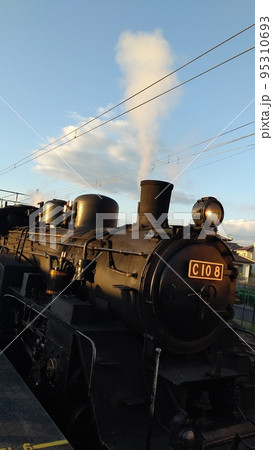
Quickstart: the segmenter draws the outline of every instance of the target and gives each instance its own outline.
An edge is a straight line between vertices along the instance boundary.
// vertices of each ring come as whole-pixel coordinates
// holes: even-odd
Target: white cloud
[[[190,194],[187,194],[181,191],[175,190],[174,190],[172,194],[172,199],[171,197],[172,204],[178,204],[189,205],[193,206],[196,200],[194,195]]]
[[[128,122],[124,120],[109,123],[107,127],[98,129],[79,138],[73,139],[73,132],[70,137],[72,140],[49,153],[39,159],[35,169],[43,175],[47,175],[55,179],[67,180],[80,186],[86,188],[91,188],[95,185],[103,185],[111,179],[118,179],[118,183],[117,190],[124,184],[124,180],[118,177],[119,175],[132,170],[136,171],[139,163],[139,159]],[[130,176],[128,189],[135,189],[135,177]],[[62,135],[75,130],[75,127],[67,126],[62,131]],[[86,127],[78,131],[80,132],[86,131]],[[56,138],[51,138],[51,143]],[[96,124],[101,123],[97,121]]]
[[[255,220],[246,220],[242,219],[236,220],[231,219],[223,222],[221,229],[219,227],[219,232],[228,235],[232,237],[234,242],[237,242],[242,245],[248,245],[254,243],[255,239]]]
[[[69,125],[63,128],[60,136],[69,134],[70,143],[67,138],[56,143],[61,146],[38,159],[34,170],[42,174],[58,180],[66,180],[84,188],[93,189],[113,193],[121,191],[125,192],[129,195],[136,192],[140,179],[146,178],[151,170],[151,164],[156,155],[159,144],[159,120],[166,116],[170,107],[174,104],[174,96],[168,94],[145,106],[137,109],[120,119],[112,121],[102,126],[103,121],[120,112],[113,111],[96,120],[91,117],[85,118],[75,112],[70,112],[70,117],[76,125]],[[135,33],[128,31],[121,35],[117,47],[117,60],[123,74],[124,99],[137,92],[170,72],[173,58],[168,42],[163,38],[161,31],[157,30],[150,33],[139,32]],[[176,74],[134,98],[122,106],[127,110],[164,91],[177,83]],[[105,108],[98,108],[98,114],[112,107],[111,103]],[[51,137],[48,142],[52,143],[59,137]]]

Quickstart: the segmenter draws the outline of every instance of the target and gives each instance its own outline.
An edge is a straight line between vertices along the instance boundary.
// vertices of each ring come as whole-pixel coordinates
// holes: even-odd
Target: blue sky
[[[121,211],[135,211],[138,197],[138,182],[142,177],[166,180],[175,183],[175,193],[171,212],[189,212],[195,200],[205,195],[214,195],[223,203],[225,210],[225,229],[241,244],[254,242],[254,136],[244,137],[254,132],[254,124],[246,125],[255,119],[254,93],[254,50],[250,51],[136,110],[106,124],[98,129],[77,138],[42,157],[5,174],[5,168],[88,121],[99,114],[255,22],[254,0],[205,1],[163,0],[140,1],[122,0],[97,2],[89,0],[50,0],[46,2],[30,0],[0,0],[0,102],[1,144],[0,188],[27,193],[35,200],[54,198],[74,198],[83,190],[100,192],[113,197],[119,202]],[[142,95],[114,110],[92,124],[97,125],[152,97],[161,93],[254,46],[254,27],[148,90]],[[207,149],[208,142],[186,150],[198,143],[241,126],[238,130],[216,138]],[[38,188],[39,195],[33,195]]]

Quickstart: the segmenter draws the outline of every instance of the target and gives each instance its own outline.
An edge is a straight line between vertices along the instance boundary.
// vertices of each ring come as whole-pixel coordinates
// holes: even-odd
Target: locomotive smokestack
[[[170,183],[164,181],[152,180],[144,180],[140,182],[141,190],[140,200],[138,208],[138,220],[139,228],[144,227],[152,227],[151,223],[147,215],[152,214],[155,220],[158,220],[163,212],[166,216],[163,222],[160,220],[162,227],[168,227],[168,214],[171,195],[171,192],[174,186]]]

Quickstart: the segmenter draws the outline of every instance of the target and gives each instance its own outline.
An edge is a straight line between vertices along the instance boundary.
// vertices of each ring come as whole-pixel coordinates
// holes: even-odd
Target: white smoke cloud
[[[29,190],[28,193],[30,198],[29,203],[30,204],[34,206],[36,206],[45,199],[47,194],[43,192],[38,189],[34,190]]]
[[[73,134],[76,128],[90,121],[92,117],[85,118],[73,111],[70,115],[76,125],[68,125],[62,129],[60,136],[73,132],[69,136],[70,142],[65,143],[67,139],[58,142],[61,146],[38,159],[34,169],[40,173],[56,180],[66,180],[90,191],[94,190],[113,194],[120,191],[126,192],[130,195],[136,192],[136,187],[141,179],[146,178],[151,168],[152,161],[155,157],[160,144],[159,139],[159,123],[167,114],[177,98],[177,94],[168,94],[137,109],[122,118],[111,121],[104,126],[100,126],[103,122],[119,112],[113,111],[90,123]],[[121,35],[117,47],[117,61],[120,66],[123,77],[124,99],[132,95],[169,73],[174,59],[168,43],[163,37],[160,30],[149,33],[138,32],[134,33],[127,31]],[[174,75],[137,96],[123,105],[126,110],[138,105],[177,84],[177,77]],[[98,115],[114,106],[110,104],[106,108],[98,107]],[[49,142],[55,141],[58,137],[49,138]],[[90,132],[86,132],[96,126],[100,127]],[[80,137],[83,132],[87,133]]]
[[[117,54],[116,58],[124,75],[122,82],[125,89],[125,97],[129,97],[163,77],[170,72],[174,58],[168,43],[163,37],[161,30],[156,30],[152,33],[145,33],[143,32],[133,33],[129,31],[123,33],[120,37],[117,47]],[[136,133],[138,148],[141,158],[138,176],[138,180],[146,178],[150,170],[152,162],[156,155],[158,144],[158,133],[160,120],[166,116],[169,110],[174,104],[177,97],[177,92],[176,95],[172,94],[165,95],[129,113],[128,118],[133,131]],[[172,75],[161,82],[150,88],[129,101],[126,105],[127,109],[133,108],[138,105],[145,102],[149,99],[156,96],[169,89],[178,83],[177,75]]]

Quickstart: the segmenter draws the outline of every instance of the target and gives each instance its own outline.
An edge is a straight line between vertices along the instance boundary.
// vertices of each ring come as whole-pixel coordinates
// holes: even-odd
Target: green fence
[[[254,306],[255,304],[255,291],[244,288],[245,289],[238,289],[237,292],[237,297],[239,301],[239,303],[245,304],[250,306]]]

